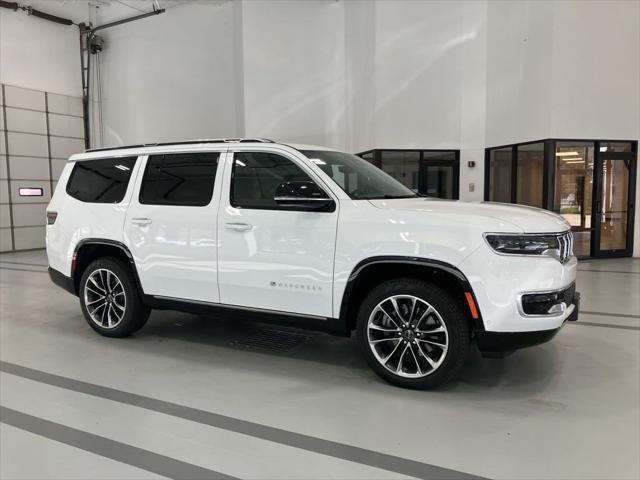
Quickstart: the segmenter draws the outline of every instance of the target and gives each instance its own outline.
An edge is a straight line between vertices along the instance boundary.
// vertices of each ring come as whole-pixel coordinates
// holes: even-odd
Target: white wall
[[[243,2],[243,21],[242,25],[244,61],[245,129],[246,136],[273,138],[291,142],[332,145],[344,148],[347,139],[345,129],[346,107],[345,102],[346,76],[344,29],[344,3],[326,0],[312,1],[272,1],[251,0]]]
[[[79,31],[76,25],[67,26],[28,16],[22,11],[16,12],[2,8],[0,12],[0,83],[68,95],[78,96],[82,94],[81,87],[79,42]],[[76,4],[64,6],[55,2],[41,1],[32,1],[28,3],[38,9],[77,21],[87,16],[88,10],[85,4]]]
[[[103,94],[104,144],[109,145],[157,141],[166,141],[197,138],[232,137],[240,134],[242,129],[242,77],[238,78],[237,62],[242,62],[241,47],[234,33],[234,22],[239,4],[221,1],[210,1],[178,5],[160,15],[107,29],[99,33],[104,36],[105,46],[101,59]],[[96,24],[103,24],[99,10]],[[137,12],[129,12],[127,17]]]

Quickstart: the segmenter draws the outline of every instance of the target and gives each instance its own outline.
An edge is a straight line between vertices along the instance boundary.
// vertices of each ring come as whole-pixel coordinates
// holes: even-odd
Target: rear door
[[[221,187],[222,151],[198,151],[150,155],[143,159],[144,164],[136,182],[136,189],[127,212],[124,228],[125,242],[134,257],[144,293],[156,296],[218,303],[217,266],[217,239],[216,218]]]
[[[274,199],[276,190],[282,182],[299,181],[312,181],[331,198],[335,199],[325,184],[299,159],[284,151],[252,149],[248,147],[238,147],[228,154],[218,222],[220,302],[224,304],[324,317],[332,317],[332,288],[335,245],[339,203],[334,211],[303,211],[277,204]]]

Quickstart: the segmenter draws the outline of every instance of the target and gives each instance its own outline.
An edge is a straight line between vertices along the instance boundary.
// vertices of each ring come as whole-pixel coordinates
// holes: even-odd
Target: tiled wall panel
[[[52,159],[51,162],[51,171],[52,179],[56,182],[59,178],[65,165],[67,164],[67,160],[56,159]],[[53,188],[52,191],[56,191]]]
[[[39,135],[11,132],[13,131],[8,131],[8,151],[10,156],[14,155],[19,156],[34,156],[48,158],[49,155],[47,137],[43,135]]]
[[[81,98],[48,93],[48,104],[49,112],[54,113],[71,115],[82,118],[83,114],[82,102]]]
[[[2,204],[6,203],[6,204],[10,203],[9,196],[9,192],[8,181],[6,180],[0,180],[0,204]]]
[[[0,155],[0,179],[8,179],[7,166],[7,157],[4,155]]]
[[[0,228],[8,228],[11,226],[10,217],[10,205],[8,204],[0,204]]]
[[[40,227],[13,227],[14,234],[15,250],[35,249],[40,248],[44,248],[45,228],[44,226]]]
[[[45,110],[45,92],[5,85],[5,94],[6,106],[11,107],[16,107],[25,109],[38,110],[44,112]]]
[[[12,206],[14,223],[14,227],[35,226],[45,226],[46,210],[46,204],[14,204]]]
[[[62,137],[57,137],[51,136],[51,157],[56,158],[62,158],[66,159],[74,154],[83,152],[85,148],[84,141],[83,139],[78,139]]]
[[[0,228],[0,252],[10,251],[13,250],[13,246],[11,232],[11,228]]]
[[[82,102],[80,98],[54,94],[6,85],[0,85],[0,251],[40,248],[44,247],[46,206],[68,157],[84,150],[84,129],[82,117]],[[21,187],[42,189],[43,196],[22,196],[18,193]]]
[[[11,204],[32,203],[48,203],[51,197],[50,192],[51,186],[51,182],[47,180],[46,181],[32,180],[10,180],[11,198]],[[43,196],[19,196],[19,188],[41,188],[43,192]]]
[[[50,180],[49,169],[49,161],[47,158],[39,157],[19,157],[11,156],[9,161],[11,176],[12,179],[29,180]]]
[[[16,108],[6,107],[6,120],[7,130],[15,132],[38,133],[36,134],[47,135],[46,113],[37,111],[27,110]]]
[[[74,137],[82,139],[83,137],[83,122],[82,118],[68,115],[61,115],[50,113],[49,116],[49,127],[51,135]]]

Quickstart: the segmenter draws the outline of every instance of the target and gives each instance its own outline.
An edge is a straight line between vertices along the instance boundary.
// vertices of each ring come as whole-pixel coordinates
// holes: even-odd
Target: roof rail
[[[210,139],[200,139],[185,141],[155,143],[139,144],[94,148],[85,150],[85,153],[116,150],[161,146],[186,145],[197,144],[220,143],[276,143],[272,140],[263,138],[252,138],[232,138]]]

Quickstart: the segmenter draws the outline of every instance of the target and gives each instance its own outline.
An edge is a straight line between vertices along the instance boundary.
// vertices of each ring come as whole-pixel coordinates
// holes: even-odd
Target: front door
[[[219,298],[217,280],[216,216],[218,211],[220,190],[222,165],[221,159],[222,152],[187,152],[183,153],[152,155],[145,159],[144,170],[136,180],[136,193],[127,212],[124,228],[125,241],[133,256],[144,293],[150,295],[208,302],[217,302]]]
[[[595,172],[596,181],[594,226],[595,236],[595,256],[627,256],[631,254],[632,223],[633,219],[634,201],[633,184],[632,180],[635,174],[635,152],[600,152],[596,159]]]
[[[227,158],[218,224],[219,249],[218,253],[220,298],[222,304],[325,317],[332,317],[332,292],[334,257],[338,211],[301,211],[276,203],[274,199],[276,190],[283,182],[315,182],[318,187],[331,196],[323,182],[298,159],[282,151],[270,150],[258,151],[239,148]]]

